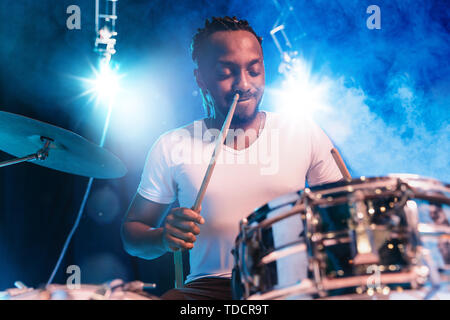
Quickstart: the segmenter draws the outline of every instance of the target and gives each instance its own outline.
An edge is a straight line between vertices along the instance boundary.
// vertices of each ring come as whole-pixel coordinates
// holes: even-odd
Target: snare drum
[[[448,223],[450,199],[449,186],[435,180],[409,175],[394,175],[385,177],[355,179],[350,182],[340,182],[318,186],[277,199],[258,209],[242,222],[234,250],[235,264],[233,279],[235,298],[254,299],[290,299],[349,296],[364,297],[376,296],[395,297],[394,292],[419,289],[427,291],[428,286],[434,290],[441,284],[439,271],[444,273],[448,265],[448,240],[449,234]]]
[[[423,246],[430,252],[431,259],[435,266],[442,275],[449,275],[450,271],[450,186],[433,179],[425,178],[413,175],[395,175],[399,178],[406,182],[415,195],[410,204],[411,209],[415,211],[419,219],[418,228]]]
[[[256,210],[240,223],[240,232],[236,240],[233,252],[235,263],[232,279],[233,299],[246,299],[255,294],[270,292],[276,292],[280,289],[294,286],[307,277],[307,264],[308,260],[303,225],[300,213],[304,211],[304,207],[301,203],[301,191],[281,196]]]

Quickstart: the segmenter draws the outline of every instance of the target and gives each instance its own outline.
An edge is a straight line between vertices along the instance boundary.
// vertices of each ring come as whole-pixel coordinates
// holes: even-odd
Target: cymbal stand
[[[44,146],[35,153],[27,156],[13,159],[1,162],[0,163],[0,168],[3,167],[29,161],[41,160],[45,160],[48,156],[49,150],[50,145],[53,140],[49,138],[43,137],[41,137],[41,141],[45,142]]]

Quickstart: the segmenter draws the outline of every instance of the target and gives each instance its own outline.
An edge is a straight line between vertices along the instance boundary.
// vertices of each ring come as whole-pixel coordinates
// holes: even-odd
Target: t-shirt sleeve
[[[331,153],[331,149],[333,148],[333,144],[323,130],[318,125],[313,122],[310,122],[311,128],[311,161],[306,178],[310,186],[335,182],[343,178],[343,177]]]
[[[173,203],[176,199],[176,184],[173,178],[173,167],[171,166],[169,154],[164,143],[164,140],[161,136],[153,145],[147,156],[140,183],[138,189],[138,193],[143,197],[149,200],[159,203],[168,204]]]

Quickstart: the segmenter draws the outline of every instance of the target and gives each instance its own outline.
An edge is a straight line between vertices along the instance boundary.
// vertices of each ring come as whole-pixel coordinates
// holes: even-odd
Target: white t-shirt
[[[190,252],[190,273],[187,277],[186,283],[205,276],[230,278],[234,260],[231,251],[239,231],[239,222],[250,215],[256,208],[284,194],[305,188],[305,177],[310,186],[338,181],[342,176],[330,153],[333,144],[326,135],[316,124],[309,120],[297,120],[266,111],[266,122],[258,138],[247,148],[239,151],[224,145],[218,159],[203,201],[201,213],[205,220],[193,248]],[[192,208],[215,146],[214,137],[201,119],[189,125],[165,133],[156,141],[148,154],[138,191],[140,195],[149,200],[160,203],[169,204],[178,200],[181,207]]]

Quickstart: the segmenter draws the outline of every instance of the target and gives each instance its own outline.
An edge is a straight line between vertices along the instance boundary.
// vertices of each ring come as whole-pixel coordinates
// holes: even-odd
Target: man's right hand
[[[196,240],[196,236],[201,232],[198,224],[204,224],[204,220],[199,213],[188,208],[179,208],[171,209],[165,220],[163,227],[163,241],[165,246],[168,251],[176,251],[180,249],[192,249]],[[201,211],[201,207],[199,211]]]

